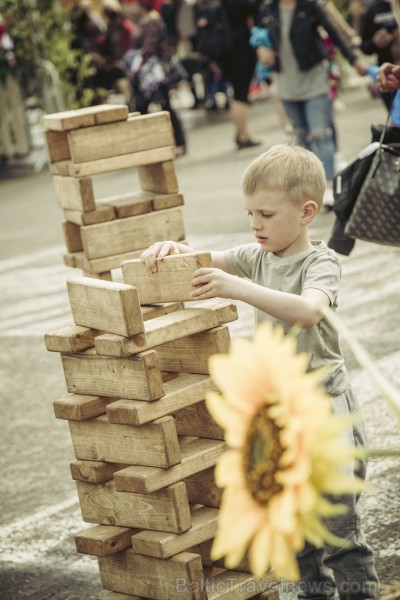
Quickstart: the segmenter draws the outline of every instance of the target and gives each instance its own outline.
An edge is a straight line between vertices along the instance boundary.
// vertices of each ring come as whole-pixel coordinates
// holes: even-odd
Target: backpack
[[[201,54],[211,59],[216,59],[231,49],[233,42],[233,37],[226,13],[223,4],[222,0],[197,0],[194,8],[194,12],[196,27],[196,50]]]

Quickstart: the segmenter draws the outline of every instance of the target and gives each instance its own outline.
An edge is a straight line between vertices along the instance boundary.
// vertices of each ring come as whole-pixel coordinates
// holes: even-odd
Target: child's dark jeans
[[[360,516],[357,503],[359,498],[357,494],[350,495],[329,497],[330,501],[347,505],[348,511],[344,514],[331,519],[326,524],[332,533],[351,542],[351,548],[340,548],[327,545],[320,549],[307,544],[298,556],[298,560],[301,577],[298,588],[298,595],[300,599],[325,600],[335,597],[338,593],[340,600],[362,600],[378,596],[378,577],[375,569],[372,549],[367,543],[362,529]],[[340,415],[360,412],[360,408],[351,387],[349,385],[342,395],[332,396],[334,413]],[[362,421],[358,421],[345,435],[354,446],[367,446],[365,430]],[[366,461],[359,461],[354,467],[354,474],[365,479],[366,471]]]

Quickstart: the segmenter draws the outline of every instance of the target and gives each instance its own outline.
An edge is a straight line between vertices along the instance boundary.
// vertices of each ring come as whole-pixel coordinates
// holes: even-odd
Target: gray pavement
[[[96,559],[76,554],[73,536],[89,526],[81,521],[74,485],[70,479],[69,464],[73,456],[67,423],[54,419],[52,402],[67,393],[59,356],[46,351],[43,340],[44,333],[71,323],[65,283],[67,278],[81,273],[63,266],[64,245],[61,230],[62,214],[56,204],[51,177],[46,169],[35,175],[30,166],[15,164],[12,168],[0,169],[0,405],[1,409],[0,456],[2,483],[0,490],[0,600],[95,599],[101,589]],[[223,249],[252,239],[242,204],[239,183],[244,167],[262,150],[287,139],[278,124],[272,100],[253,104],[250,119],[252,134],[263,142],[263,147],[236,152],[233,142],[233,129],[226,115],[207,116],[204,111],[181,111],[188,138],[188,154],[176,162],[179,183],[185,199],[184,215],[187,240],[197,249]],[[400,355],[398,310],[400,290],[399,249],[358,242],[350,257],[342,257],[343,272],[339,314],[381,366],[400,384]],[[369,541],[375,550],[378,570],[384,585],[400,578],[400,555],[399,542],[400,514],[398,503],[400,484],[398,463],[391,459],[371,461],[369,473],[374,489],[362,498],[364,521]],[[336,114],[340,145],[345,158],[349,160],[370,141],[370,124],[384,122],[384,112],[380,101],[370,99],[365,87],[350,88],[341,95],[346,108]],[[377,447],[400,446],[400,439],[394,419],[368,376],[345,347],[351,378],[362,405],[371,445]],[[136,172],[122,171],[94,178],[97,198],[137,188]],[[239,304],[240,319],[231,326],[232,336],[252,333],[252,311]],[[313,227],[313,237],[327,240],[334,220],[332,212],[321,212]],[[284,598],[293,596],[282,592]]]

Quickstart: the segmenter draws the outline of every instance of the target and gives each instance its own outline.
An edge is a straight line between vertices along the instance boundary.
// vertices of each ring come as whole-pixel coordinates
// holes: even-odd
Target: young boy
[[[340,347],[337,333],[323,317],[321,310],[326,307],[336,308],[340,275],[340,264],[335,254],[323,241],[310,241],[308,228],[316,216],[321,205],[326,183],[323,165],[314,153],[302,147],[291,145],[277,145],[255,159],[247,168],[242,179],[244,201],[256,242],[236,247],[226,251],[212,252],[213,268],[200,268],[193,275],[193,299],[197,300],[219,297],[244,301],[255,308],[257,323],[268,319],[282,324],[287,332],[295,324],[302,326],[297,337],[299,351],[310,353],[310,370],[325,366],[330,368],[325,382],[327,393],[332,396],[333,411],[342,414],[359,411],[359,406],[352,392]],[[356,495],[335,499],[346,504],[349,511],[343,516],[335,517],[330,525],[331,531],[352,543],[348,548],[326,547],[319,549],[307,545],[298,557],[301,576],[299,587],[299,597],[317,600],[331,598],[338,592],[341,600],[359,600],[377,596],[378,581],[371,548],[367,545],[361,528]],[[188,246],[170,240],[154,244],[141,255],[142,260],[154,273],[157,269],[157,262],[170,254],[183,254],[194,251]],[[358,423],[348,433],[350,442],[357,445],[367,445],[362,424]],[[365,464],[357,464],[357,475],[365,477]]]

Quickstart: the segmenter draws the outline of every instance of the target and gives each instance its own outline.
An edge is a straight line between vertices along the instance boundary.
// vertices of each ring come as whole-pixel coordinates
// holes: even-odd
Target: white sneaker
[[[334,197],[332,188],[328,187],[324,193],[322,205],[327,208],[332,208],[334,204]]]

